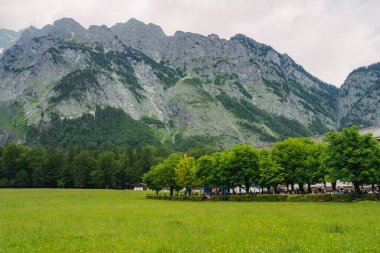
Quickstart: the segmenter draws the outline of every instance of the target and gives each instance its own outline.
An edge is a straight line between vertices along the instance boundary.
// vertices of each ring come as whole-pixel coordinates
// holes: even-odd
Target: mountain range
[[[380,123],[379,97],[380,87],[380,63],[354,70],[339,89],[316,78],[285,54],[281,54],[268,45],[262,44],[242,34],[238,34],[227,40],[213,34],[208,36],[179,31],[168,37],[158,25],[144,23],[134,19],[110,27],[102,26],[90,26],[87,30],[73,19],[64,18],[40,29],[31,27],[18,33],[8,30],[0,30],[0,97],[0,144],[14,140],[30,145],[59,146],[63,148],[74,145],[83,148],[109,147],[115,144],[122,146],[164,145],[179,150],[206,145],[228,147],[237,142],[246,142],[259,145],[291,137],[313,135],[355,124],[364,127]]]

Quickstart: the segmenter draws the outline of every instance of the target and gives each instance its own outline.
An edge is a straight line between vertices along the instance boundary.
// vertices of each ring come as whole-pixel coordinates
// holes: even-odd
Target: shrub
[[[372,193],[373,194],[366,194],[358,195],[355,199],[355,200],[362,201],[373,201],[380,200],[380,194],[376,194]]]
[[[265,202],[283,202],[287,200],[288,195],[282,194],[257,194],[254,201]]]
[[[242,195],[212,195],[209,200],[214,201],[243,201],[250,202],[248,201],[267,202],[332,202],[341,202],[364,201],[375,201],[379,200],[379,194],[363,194],[359,195],[351,194],[298,194],[294,195],[278,194],[260,194],[254,195],[250,194]],[[201,195],[195,195],[187,196],[181,195],[177,196],[161,195],[158,196],[154,195],[147,195],[146,198],[149,199],[177,200],[184,201],[204,201],[206,200],[205,196]]]
[[[354,199],[353,198],[351,194],[308,194],[304,195],[290,195],[288,196],[286,201],[293,202],[350,202]]]

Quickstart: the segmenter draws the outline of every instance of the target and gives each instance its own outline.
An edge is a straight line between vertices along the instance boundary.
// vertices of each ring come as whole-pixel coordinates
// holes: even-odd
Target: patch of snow
[[[3,48],[0,48],[0,54],[2,54],[3,50]]]

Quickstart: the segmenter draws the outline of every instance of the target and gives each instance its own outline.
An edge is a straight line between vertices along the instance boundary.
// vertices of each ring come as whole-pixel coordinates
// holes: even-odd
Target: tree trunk
[[[298,186],[299,184],[299,189],[302,195],[303,193],[304,195],[304,187],[303,183],[299,183]]]
[[[309,195],[311,192],[311,184],[309,181],[307,184],[308,190]]]
[[[158,194],[159,190],[156,190],[156,196],[158,196]]]
[[[376,188],[375,189],[375,184],[373,183],[371,184],[372,192],[375,192]]]
[[[354,188],[356,193],[360,193],[360,184],[357,182],[352,183],[354,184]]]
[[[291,183],[291,191],[294,192],[294,183]]]
[[[331,183],[332,185],[332,190],[335,191],[336,189],[336,183],[337,185],[336,181],[335,181]]]
[[[274,185],[273,188],[273,193],[276,194],[277,194],[277,185]]]
[[[268,194],[271,194],[270,187],[270,185],[268,185],[267,188]]]
[[[173,196],[174,188],[172,187],[170,187],[170,196]]]
[[[249,194],[249,191],[250,185],[247,179],[245,181],[245,188],[246,194]]]

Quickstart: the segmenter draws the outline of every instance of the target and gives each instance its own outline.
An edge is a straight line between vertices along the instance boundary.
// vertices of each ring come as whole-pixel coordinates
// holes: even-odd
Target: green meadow
[[[202,202],[151,200],[145,199],[146,192],[107,190],[24,189],[0,189],[0,252],[215,252],[380,252],[380,202],[328,203],[316,203]]]

